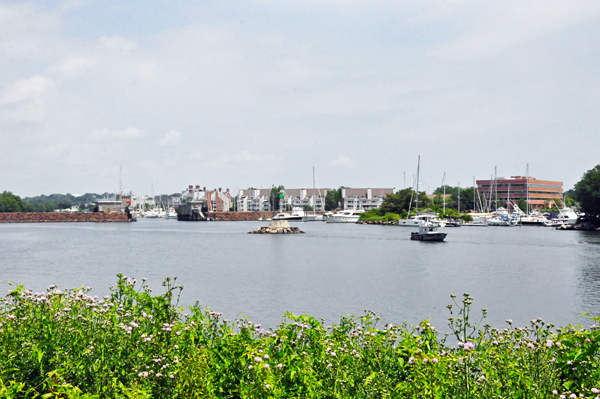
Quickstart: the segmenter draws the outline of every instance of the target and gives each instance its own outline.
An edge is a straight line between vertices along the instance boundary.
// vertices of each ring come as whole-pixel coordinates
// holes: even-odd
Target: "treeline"
[[[100,195],[91,193],[88,193],[81,196],[74,196],[70,194],[59,194],[43,195],[32,197],[27,197],[23,198],[8,191],[5,191],[0,194],[0,212],[52,212],[58,209],[68,209],[76,205],[82,210],[86,209],[91,204],[93,204]]]

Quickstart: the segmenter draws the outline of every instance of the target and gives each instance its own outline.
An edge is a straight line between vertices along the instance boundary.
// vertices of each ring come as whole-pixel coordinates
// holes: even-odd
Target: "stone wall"
[[[277,212],[210,212],[206,215],[213,220],[218,221],[255,221],[262,217],[265,219],[273,217]]]
[[[121,212],[111,213],[105,213],[101,212],[95,213],[73,212],[30,212],[28,213],[0,213],[0,223],[44,223],[67,222],[127,222],[127,215]]]

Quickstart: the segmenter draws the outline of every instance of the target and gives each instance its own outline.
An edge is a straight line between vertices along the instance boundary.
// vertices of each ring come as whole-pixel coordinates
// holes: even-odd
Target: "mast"
[[[497,207],[498,198],[498,194],[497,175],[497,168],[495,165],[494,179],[495,195],[494,199],[495,199],[495,209],[497,212],[498,206]]]
[[[475,176],[473,176],[473,212],[476,213],[476,203],[475,199],[476,191],[475,180]]]
[[[526,199],[527,197],[526,206],[526,214],[529,215],[529,163],[527,163],[526,174]]]
[[[313,199],[312,197],[313,203],[313,215],[315,215],[316,206],[315,189],[315,170],[313,165]]]
[[[445,194],[445,176],[446,172],[444,172],[442,184],[443,188],[443,212],[445,218]]]
[[[460,190],[461,192],[460,187],[460,182],[458,182],[458,213],[460,213]]]
[[[507,211],[510,215],[511,212],[510,211],[510,181],[508,184],[507,205]]]
[[[420,154],[418,157],[417,180],[416,183],[416,205],[415,212],[417,215],[418,211],[418,196],[419,182],[420,164]]]

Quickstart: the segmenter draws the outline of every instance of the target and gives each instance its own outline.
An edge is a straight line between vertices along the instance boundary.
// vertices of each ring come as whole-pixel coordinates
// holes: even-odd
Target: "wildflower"
[[[475,347],[474,346],[472,343],[468,342],[464,344],[464,349],[467,350],[471,350]]]
[[[332,365],[330,362],[327,366],[328,369],[332,367]]]
[[[568,360],[570,361],[567,361],[568,366],[569,365],[572,365],[572,361]]]
[[[283,366],[282,364],[280,364],[276,365],[277,368],[281,370]]]
[[[264,366],[264,368],[268,370],[269,368],[270,370],[270,368],[269,364],[265,363]]]
[[[174,376],[172,373],[170,376],[169,374],[169,378],[173,379],[174,377]]]
[[[591,391],[592,393],[596,394],[600,393],[600,390],[596,388],[592,388]]]
[[[332,357],[335,357],[336,356],[336,352],[334,351],[332,351],[331,354]]]
[[[269,359],[269,358],[268,354],[266,354],[262,357],[265,359]]]
[[[533,350],[535,347],[533,343],[529,342],[527,345],[529,348]]]
[[[423,361],[424,363],[428,363],[429,361],[429,359],[428,358],[424,358]]]
[[[553,346],[553,342],[551,340],[547,340],[546,345],[549,349],[550,348]]]
[[[558,398],[562,399],[566,399],[566,396],[564,395],[560,395],[560,397]]]
[[[507,319],[506,321],[508,324],[512,324],[513,323],[512,319]]]
[[[573,393],[573,394],[570,395],[570,398],[572,399],[576,399],[577,397],[577,395]]]
[[[486,379],[484,375],[480,376],[479,380],[484,381]]]
[[[408,364],[412,365],[413,363],[414,365],[415,359],[414,357],[413,357],[411,357],[408,362]]]
[[[590,343],[592,341],[588,338],[586,338],[585,341],[586,343]]]
[[[438,363],[438,359],[437,358],[433,358],[432,361],[434,363]]]
[[[557,396],[558,392],[557,390],[553,390],[552,392],[555,396],[556,394]]]
[[[457,345],[459,347],[463,347],[464,344],[463,343],[459,341]]]
[[[262,362],[262,358],[258,357],[256,357],[255,356],[254,361],[258,362]]]
[[[253,367],[252,365],[251,365],[247,368],[251,370]]]
[[[270,385],[269,384],[265,384],[265,388],[268,389],[270,388]]]

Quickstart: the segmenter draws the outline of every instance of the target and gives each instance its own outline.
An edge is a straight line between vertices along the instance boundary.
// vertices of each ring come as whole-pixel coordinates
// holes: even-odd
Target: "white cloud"
[[[115,138],[128,139],[136,139],[141,138],[145,136],[145,132],[140,129],[129,127],[124,130],[112,130],[108,128],[104,128],[94,129],[91,134],[91,137],[96,140],[100,140],[105,139],[111,137]]]
[[[355,161],[345,156],[337,156],[339,157],[334,160],[329,162],[330,166],[346,168],[354,168],[355,166]]]
[[[55,86],[53,80],[40,75],[36,75],[28,79],[23,79],[16,82],[5,91],[0,98],[0,104],[4,105],[9,104],[17,103],[22,101],[31,99],[36,100],[43,94]]]
[[[164,137],[159,140],[158,143],[159,145],[164,147],[167,146],[174,146],[180,143],[181,135],[179,131],[175,130],[171,130],[171,131],[167,133]]]

